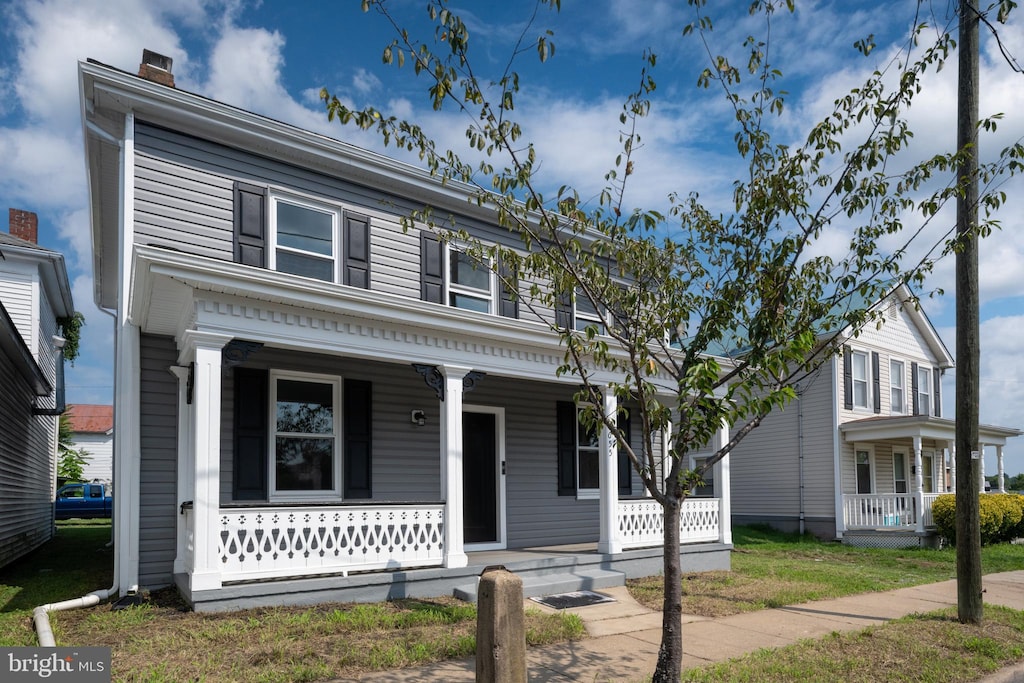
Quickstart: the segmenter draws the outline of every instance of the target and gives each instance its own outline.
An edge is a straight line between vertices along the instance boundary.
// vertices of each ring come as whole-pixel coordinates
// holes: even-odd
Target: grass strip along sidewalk
[[[447,598],[358,605],[329,604],[299,608],[263,608],[220,614],[191,613],[171,589],[152,594],[143,606],[114,612],[107,606],[51,615],[58,644],[105,645],[113,648],[114,681],[316,681],[469,656],[474,652],[475,607]],[[923,681],[973,680],[990,671],[1023,658],[1024,618],[1021,613],[989,607],[982,627],[962,627],[948,611],[918,618],[902,619],[855,633],[838,635],[687,672],[684,681],[896,680]],[[732,571],[688,575],[684,587],[684,609],[689,613],[718,616],[815,600],[945,580],[955,577],[954,551],[856,549],[756,528],[736,528]],[[61,522],[57,539],[32,555],[0,571],[0,644],[35,645],[30,612],[35,605],[77,596],[110,585],[109,522]],[[529,643],[539,645],[586,637],[575,615],[528,612]],[[986,573],[1024,568],[1024,546],[985,547],[982,560]],[[630,581],[630,591],[641,601],[660,609],[660,578]]]

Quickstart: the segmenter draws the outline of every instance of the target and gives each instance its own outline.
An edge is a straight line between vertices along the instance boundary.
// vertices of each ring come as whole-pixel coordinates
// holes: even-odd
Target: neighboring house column
[[[464,548],[463,440],[463,380],[472,368],[452,365],[442,365],[437,368],[444,378],[444,394],[441,405],[441,477],[442,495],[445,501],[444,524],[444,567],[464,567],[469,563]]]
[[[730,472],[730,455],[728,452],[717,465],[718,471],[716,475],[716,494],[720,500],[719,522],[720,534],[720,541],[725,544],[732,544],[731,521],[731,495]],[[719,444],[720,448],[729,442],[730,436],[730,430],[727,423],[723,423],[719,433]]]
[[[950,483],[950,491],[955,493],[956,489],[956,480],[957,476],[956,463],[956,454],[955,441],[947,441],[947,449],[949,456],[951,480]]]
[[[618,536],[618,445],[617,440],[608,428],[602,423],[601,430],[599,461],[600,501],[600,518],[598,552],[608,554],[617,554],[622,552],[622,544]],[[610,387],[601,387],[603,396],[602,407],[603,413],[613,424],[617,422],[617,399]]]
[[[915,519],[916,532],[924,532],[924,508],[923,485],[922,446],[922,440],[920,436],[913,436],[914,463],[914,497],[916,510]]]
[[[979,493],[985,493],[985,463],[984,459],[985,455],[985,444],[980,442],[978,447],[979,459],[979,469],[980,473],[979,478]]]
[[[194,512],[190,511],[187,519],[181,508],[183,503],[193,499],[195,466],[194,461],[193,443],[191,438],[194,416],[189,403],[188,389],[189,379],[189,368],[182,366],[172,366],[169,371],[177,378],[178,384],[177,474],[176,521],[176,554],[173,567],[174,574],[187,574],[191,569],[191,560],[186,557],[189,545],[188,536],[191,531],[191,524],[186,524],[188,519],[194,519]]]
[[[998,489],[1000,493],[1006,493],[1005,484],[1005,478],[1003,454],[1003,445],[997,445],[996,449],[998,469]]]
[[[192,565],[189,583],[191,591],[219,589],[222,583],[217,550],[217,534],[220,498],[220,458],[222,387],[222,349],[232,338],[221,334],[186,331],[181,338],[182,360],[193,359],[195,363],[192,384],[193,392],[191,408],[192,421],[190,447],[194,457],[194,478],[192,491],[193,511],[193,542]]]

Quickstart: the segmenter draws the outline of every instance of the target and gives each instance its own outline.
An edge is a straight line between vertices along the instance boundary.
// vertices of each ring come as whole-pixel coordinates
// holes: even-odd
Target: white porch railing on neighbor
[[[222,579],[228,581],[368,570],[441,565],[443,560],[443,503],[429,504],[385,504],[350,506],[254,507],[220,509],[216,536]]]
[[[923,493],[923,526],[926,528],[935,526],[935,524],[932,513],[933,502],[942,494],[938,493]]]
[[[881,528],[904,529],[914,529],[916,525],[914,494],[844,494],[844,520],[847,529],[877,529]]]
[[[623,548],[633,548],[659,546],[663,543],[663,517],[661,505],[650,498],[640,500],[619,500],[618,505],[618,526],[619,538]],[[720,507],[718,499],[704,498],[693,498],[684,500],[680,514],[680,540],[682,544],[720,540]]]

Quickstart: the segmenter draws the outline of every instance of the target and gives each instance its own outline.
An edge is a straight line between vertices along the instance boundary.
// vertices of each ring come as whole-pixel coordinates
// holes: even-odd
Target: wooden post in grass
[[[492,566],[484,569],[479,582],[476,640],[476,681],[490,683],[527,683],[525,625],[522,580],[501,566]]]

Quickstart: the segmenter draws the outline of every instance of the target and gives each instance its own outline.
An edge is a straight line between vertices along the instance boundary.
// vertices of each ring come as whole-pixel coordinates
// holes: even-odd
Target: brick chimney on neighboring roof
[[[174,78],[171,72],[173,62],[172,58],[144,49],[142,59],[139,70],[138,76],[147,80],[173,88],[175,87]]]
[[[13,236],[33,243],[38,244],[38,216],[33,212],[13,208],[9,208],[9,233]]]

